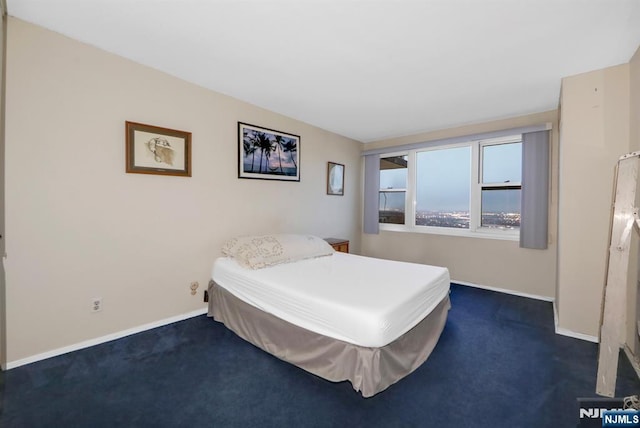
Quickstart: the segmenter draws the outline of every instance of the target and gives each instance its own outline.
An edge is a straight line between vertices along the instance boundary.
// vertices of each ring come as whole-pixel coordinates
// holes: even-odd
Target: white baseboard
[[[599,343],[598,337],[581,333],[574,332],[563,328],[561,328],[556,325],[555,332],[557,334],[565,336],[583,340],[595,343]]]
[[[553,303],[554,324],[556,334],[570,337],[595,343],[599,342],[598,337],[575,332],[562,328],[558,327],[558,322],[557,311],[554,298],[546,296],[543,296],[506,289],[482,285],[451,279],[451,282],[467,286],[508,294],[544,301],[551,302]]]
[[[543,296],[506,289],[489,286],[451,279],[452,283],[488,290],[502,293],[507,294],[539,300],[552,302],[556,299],[547,296]]]
[[[88,340],[21,359],[7,362],[0,367],[4,370],[8,370],[28,364],[100,344],[159,327],[201,315],[207,313],[207,308],[202,308],[191,312],[171,317],[100,337]],[[554,321],[556,334],[563,335],[596,343],[598,343],[597,337],[574,332],[558,327],[558,322],[554,298],[495,287],[488,286],[452,279],[451,282],[462,285],[539,300],[553,302]]]
[[[559,327],[559,323],[555,301],[553,303],[554,323],[555,329],[555,333],[561,335],[574,338],[583,340],[595,343],[599,343],[599,338],[596,336],[588,335],[581,333],[574,332],[570,330]]]
[[[167,318],[100,337],[84,341],[71,345],[38,354],[21,359],[8,362],[2,366],[2,370],[7,370],[71,352],[104,343],[138,333],[201,315],[207,313],[207,307],[190,312]]]

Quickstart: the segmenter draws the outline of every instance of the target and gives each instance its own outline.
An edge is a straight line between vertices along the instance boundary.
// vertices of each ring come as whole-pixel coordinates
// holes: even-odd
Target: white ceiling
[[[427,0],[421,1],[291,0],[7,0],[9,14],[197,84],[363,142],[554,109],[558,105],[560,78],[627,62],[640,44],[640,0]]]

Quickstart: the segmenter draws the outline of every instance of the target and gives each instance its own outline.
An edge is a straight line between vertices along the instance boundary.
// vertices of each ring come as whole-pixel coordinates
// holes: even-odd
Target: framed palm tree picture
[[[287,181],[300,181],[300,136],[244,123],[238,121],[238,178],[263,179]]]

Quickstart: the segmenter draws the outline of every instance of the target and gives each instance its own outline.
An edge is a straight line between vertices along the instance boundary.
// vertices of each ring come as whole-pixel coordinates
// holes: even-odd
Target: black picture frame
[[[327,167],[327,195],[331,195],[344,196],[344,180],[345,168],[344,164],[337,163],[333,162],[328,162]]]
[[[287,181],[300,182],[300,150],[301,136],[241,122],[238,122],[238,178]]]

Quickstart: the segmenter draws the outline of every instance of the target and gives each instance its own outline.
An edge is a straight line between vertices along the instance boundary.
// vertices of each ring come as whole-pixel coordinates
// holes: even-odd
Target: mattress
[[[411,329],[430,313],[448,295],[450,281],[448,269],[441,267],[377,259],[337,252],[330,256],[315,258],[254,270],[247,269],[241,266],[232,258],[223,257],[216,260],[213,267],[212,278],[217,284],[248,304],[295,325],[322,335],[364,347],[382,347],[393,341]]]

